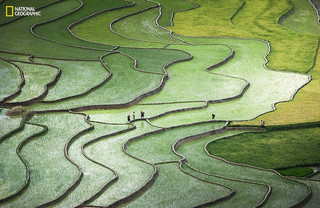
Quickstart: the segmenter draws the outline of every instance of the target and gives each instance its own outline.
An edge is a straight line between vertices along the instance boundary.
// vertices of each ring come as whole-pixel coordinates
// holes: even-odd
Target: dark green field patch
[[[313,173],[313,169],[312,168],[304,167],[293,167],[295,168],[280,169],[276,170],[281,174],[287,176],[292,176],[303,177],[309,175]]]
[[[306,164],[320,164],[320,127],[313,128],[297,129],[277,131],[273,131],[262,133],[250,133],[239,135],[225,139],[219,140],[208,145],[208,150],[210,154],[218,156],[230,161],[257,166],[259,167],[277,169],[275,168],[293,167]]]

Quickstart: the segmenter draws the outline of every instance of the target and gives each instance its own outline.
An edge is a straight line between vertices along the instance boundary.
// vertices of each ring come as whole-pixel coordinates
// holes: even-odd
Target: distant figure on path
[[[133,120],[135,120],[135,112],[133,112]]]
[[[212,113],[212,121],[215,117],[215,114]]]
[[[265,121],[263,120],[261,120],[261,127],[265,127]]]
[[[144,113],[145,115],[144,111],[139,112],[141,113],[141,118],[144,118]]]
[[[128,124],[130,121],[130,115],[127,116]]]

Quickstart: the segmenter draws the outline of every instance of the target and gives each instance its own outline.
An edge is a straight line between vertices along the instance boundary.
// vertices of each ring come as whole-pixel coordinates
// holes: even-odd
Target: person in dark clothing
[[[261,127],[265,127],[265,121],[263,120],[261,120]]]
[[[144,111],[141,111],[141,118],[144,118],[144,113],[145,115]]]
[[[135,112],[134,111],[132,116],[134,121],[135,119]]]
[[[130,115],[128,115],[127,118],[128,122],[130,122]]]
[[[215,114],[212,113],[212,121],[215,117]]]

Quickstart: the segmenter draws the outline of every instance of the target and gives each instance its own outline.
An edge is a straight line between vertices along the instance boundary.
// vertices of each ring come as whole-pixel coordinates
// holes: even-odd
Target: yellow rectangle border
[[[14,6],[6,6],[6,17],[13,17],[14,15]],[[9,11],[8,13],[9,9],[11,9],[11,13],[9,16]]]

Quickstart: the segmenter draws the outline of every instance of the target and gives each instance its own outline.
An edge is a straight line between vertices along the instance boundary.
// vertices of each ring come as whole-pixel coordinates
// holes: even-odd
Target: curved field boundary
[[[88,199],[84,201],[79,205],[77,207],[89,206],[85,204],[88,204],[92,202],[96,199],[109,187],[117,181],[119,177],[117,171],[93,159],[86,154],[85,149],[87,147],[94,143],[95,143],[105,138],[106,138],[122,134],[130,131],[135,129],[136,128],[134,125],[130,124],[131,126],[131,128],[130,128],[113,133],[104,135],[105,136],[98,137],[86,143],[81,146],[81,151],[84,156],[85,157],[90,161],[102,167],[111,171],[114,175],[114,177],[110,180],[98,191],[94,194]],[[111,123],[98,122],[94,121],[90,121],[89,115],[87,118],[89,123],[96,123],[105,124],[109,125]],[[111,124],[114,125],[129,125],[127,124]]]
[[[315,171],[311,174],[305,177],[305,178],[312,179],[311,177],[313,177],[319,174],[320,174],[320,173],[319,169],[318,171]]]
[[[187,137],[177,140],[175,144],[173,144],[172,149],[174,153],[182,158],[183,159],[179,160],[181,170],[189,174],[186,170],[183,169],[182,165],[185,164],[190,168],[195,171],[202,174],[210,176],[212,176],[223,179],[242,183],[253,184],[258,185],[265,186],[269,189],[268,190],[263,199],[260,203],[253,207],[262,207],[265,203],[271,193],[272,189],[270,185],[268,184],[261,183],[257,182],[230,178],[219,175],[207,173],[203,171],[197,169],[193,167],[188,163],[186,158],[182,155],[178,153],[177,154],[177,149],[183,144],[187,142],[199,139],[208,136],[215,134],[224,133],[222,132],[233,130],[250,130],[261,131],[265,131],[265,129],[258,127],[227,127],[228,122],[225,126],[220,129],[214,130],[207,132]],[[181,140],[182,142],[179,141]]]
[[[269,198],[270,194],[271,194],[272,188],[269,184],[262,183],[251,181],[244,180],[234,179],[228,177],[220,176],[222,175],[211,174],[197,169],[191,166],[188,162],[184,161],[183,165],[184,164],[187,165],[189,168],[195,171],[204,175],[211,176],[218,178],[219,178],[231,181],[242,183],[257,185],[264,186],[268,188],[268,190],[264,196],[263,200],[261,200],[259,204],[255,205],[254,208],[258,208],[263,206],[268,198]]]
[[[83,107],[68,109],[54,110],[49,112],[67,112],[70,110],[79,111],[83,111],[77,109],[99,109],[110,108],[109,106],[111,106],[111,108],[118,108],[128,107],[135,104],[141,100],[143,98],[151,95],[156,93],[161,90],[164,86],[165,82],[168,77],[166,70],[166,68],[175,63],[184,61],[189,60],[192,58],[192,54],[188,53],[190,57],[186,59],[182,59],[173,61],[169,63],[163,67],[163,71],[165,72],[164,76],[162,78],[161,82],[157,88],[153,91],[151,91],[142,95],[127,103],[123,104],[106,105],[92,106]],[[39,103],[55,103],[66,100],[86,95],[105,84],[112,77],[112,73],[106,65],[102,59],[106,56],[109,55],[116,53],[120,53],[120,54],[128,57],[134,61],[134,68],[138,71],[146,73],[154,74],[158,74],[159,73],[152,72],[148,72],[140,70],[136,67],[137,65],[137,60],[132,57],[128,55],[118,51],[114,51],[106,53],[99,58],[99,60],[103,66],[109,73],[108,77],[100,83],[97,85],[91,88],[85,92],[77,95],[66,97],[59,99],[51,101],[39,101]],[[33,58],[35,58],[34,54],[30,55],[30,59],[33,63]],[[45,58],[58,60],[62,60],[64,59],[47,57]],[[85,61],[87,60],[79,59],[71,59],[74,60],[81,61]],[[50,111],[38,111],[38,113],[41,113],[48,112]],[[122,107],[117,107],[118,105],[122,105]],[[42,58],[40,57],[35,57],[38,58]],[[158,75],[162,75],[164,74],[160,74]],[[94,61],[96,60],[91,60]],[[131,103],[134,102],[133,104]],[[30,103],[26,104],[27,105]]]
[[[288,18],[288,17],[294,13],[295,9],[294,5],[292,3],[292,8],[286,13],[281,16],[278,20],[278,24],[281,25],[284,20]]]
[[[254,206],[255,207],[261,207],[263,206],[270,195],[272,190],[272,187],[268,184],[261,183],[252,181],[236,179],[234,179],[215,174],[210,174],[192,167],[187,161],[186,157],[177,152],[177,149],[182,145],[188,142],[203,138],[204,137],[225,132],[225,131],[236,130],[246,130],[265,131],[265,129],[258,127],[227,127],[227,123],[225,126],[219,129],[215,130],[214,130],[200,134],[187,137],[181,139],[176,141],[172,146],[172,149],[174,153],[178,156],[183,157],[180,161],[181,165],[181,168],[183,168],[182,165],[183,163],[187,165],[188,167],[197,172],[205,175],[212,176],[219,178],[225,179],[226,180],[238,182],[243,183],[259,185],[265,186],[269,189],[268,190],[263,199],[260,203]]]
[[[110,134],[105,135],[94,139],[82,145],[81,150],[82,150],[82,154],[89,160],[94,163],[109,170],[113,172],[114,176],[111,180],[106,183],[102,188],[88,199],[78,206],[79,207],[85,206],[88,207],[100,207],[102,206],[98,206],[86,205],[92,202],[96,199],[109,187],[117,181],[119,177],[117,172],[113,169],[93,159],[86,154],[85,149],[87,147],[103,139],[114,136],[129,132],[137,128],[136,127],[136,126],[130,123],[128,124],[132,127],[121,131]],[[124,202],[120,200],[114,203],[123,204]],[[104,124],[108,124],[110,123],[98,122],[97,123]],[[117,125],[129,125],[127,124],[114,124]],[[110,205],[107,207],[111,207]]]
[[[138,68],[137,69],[138,64],[136,59],[133,57],[125,53],[118,51],[119,54],[120,52],[120,54],[129,58],[133,60],[134,62],[134,68],[135,70],[143,73],[154,74],[160,75],[164,75],[166,74],[155,72],[151,72],[142,70]]]
[[[198,180],[208,183],[220,186],[225,188],[231,191],[230,192],[227,196],[222,197],[215,200],[198,206],[195,206],[198,208],[216,204],[223,201],[227,200],[231,198],[235,195],[235,190],[225,185],[218,183],[207,180],[205,180],[192,174],[188,172],[183,169],[183,163],[185,163],[181,160],[179,160],[179,167],[182,172]]]
[[[112,32],[115,34],[127,39],[132,40],[144,42],[155,43],[161,43],[163,42],[148,41],[144,40],[136,39],[122,35],[121,33],[117,32],[114,30],[112,25],[117,22],[125,18],[138,14],[142,13],[151,9],[158,8],[159,8],[159,14],[155,21],[155,26],[156,26],[168,32],[169,32],[169,36],[172,37],[172,38],[182,42],[182,43],[189,44],[191,44],[186,41],[182,40],[179,38],[175,37],[172,35],[173,33],[172,31],[165,28],[164,28],[158,24],[158,21],[161,15],[161,5],[157,2],[153,2],[155,1],[147,0],[150,2],[157,4],[156,6],[148,7],[133,13],[128,14],[111,21],[109,27],[111,32]],[[163,44],[165,44],[164,42]]]
[[[227,189],[231,191],[230,192],[229,194],[225,196],[209,202],[196,206],[198,208],[216,204],[217,203],[222,201],[227,200],[233,197],[235,194],[236,193],[235,190],[225,185],[218,183],[207,180],[205,180],[188,172],[184,170],[182,166],[183,166],[183,162],[182,162],[179,160],[175,161],[171,161],[155,163],[155,165],[159,165],[173,163],[178,163],[179,165],[180,170],[184,173],[196,179],[197,180],[207,183],[219,186]]]
[[[23,130],[25,125],[24,124],[25,120],[23,117],[22,119],[19,126],[15,129],[0,137],[0,145],[5,139],[9,138],[15,134]],[[1,108],[0,111],[1,113]]]
[[[224,46],[226,46],[231,49],[231,52],[229,56],[222,61],[207,68],[206,67],[206,71],[209,71],[221,66],[225,64],[230,60],[234,58],[235,53],[234,49],[233,49],[227,45]],[[220,45],[224,45],[225,44],[219,44]],[[218,44],[215,44],[215,45],[219,45]]]
[[[37,58],[44,59],[59,60],[76,61],[88,61],[97,62],[100,60],[94,59],[84,59],[68,58],[63,58],[59,57],[61,58],[53,57],[46,57],[36,56],[33,54],[24,53],[9,51],[4,50],[0,49],[0,52],[9,54],[20,55],[29,56],[30,63],[31,62],[36,62],[32,59]]]
[[[224,126],[224,127],[207,132],[202,133],[195,135],[189,136],[182,139],[177,140],[172,146],[172,149],[173,151],[176,155],[181,157],[182,159],[179,160],[179,167],[181,171],[201,181],[221,186],[230,190],[231,191],[227,196],[217,199],[213,201],[200,206],[199,207],[216,204],[217,203],[226,200],[230,199],[235,193],[235,190],[227,186],[223,185],[219,183],[214,182],[202,179],[190,173],[183,169],[183,164],[186,160],[186,158],[182,155],[176,152],[176,149],[181,145],[179,141],[183,141],[193,139],[198,139],[199,137],[213,134],[215,132],[222,132],[222,130],[227,126]]]
[[[302,75],[306,75],[306,74],[295,72],[289,72],[273,69],[266,66],[267,65],[269,61],[267,58],[271,51],[271,47],[269,42],[265,40],[256,38],[241,38],[223,37],[200,37],[203,38],[208,38],[208,39],[212,38],[217,39],[233,39],[246,40],[250,40],[261,41],[267,44],[268,48],[268,51],[264,57],[265,61],[265,62],[263,65],[263,67],[267,70],[283,73],[292,73]],[[280,101],[272,104],[272,110],[262,113],[251,119],[248,120],[253,120],[260,116],[274,111],[276,108],[275,106],[279,103],[281,103],[288,102],[293,100],[298,91],[308,84],[312,79],[312,75],[308,75],[309,79],[308,82],[307,82],[299,88],[292,94],[290,99],[286,101]],[[309,71],[314,67],[316,59],[316,55],[318,54],[315,54],[313,67],[310,69],[309,70]],[[188,36],[178,35],[179,36],[183,37],[187,37]],[[195,38],[200,38],[198,37],[194,37],[190,36],[188,37]],[[247,120],[236,120],[239,121],[249,121]],[[212,45],[214,45],[213,43]]]
[[[174,25],[173,21],[175,13],[180,12],[184,12],[199,8],[200,6],[200,5],[194,2],[189,1],[185,0],[182,1],[187,2],[194,4],[196,6],[194,8],[190,8],[190,9],[183,10],[172,12],[171,16],[170,21],[171,26],[175,26]]]
[[[312,76],[308,74],[308,81],[303,85],[299,88],[295,90],[295,92],[291,95],[290,99],[286,101],[282,101],[276,102],[272,104],[272,110],[268,111],[258,115],[252,119],[248,119],[250,120],[253,120],[265,114],[272,112],[276,110],[276,108],[275,106],[280,103],[288,102],[293,100],[295,96],[298,92],[301,89],[305,86],[312,80]],[[262,41],[268,44],[268,52],[264,57],[264,58],[266,61],[264,64],[264,68],[268,69],[267,70],[279,72],[286,73],[286,72],[273,69],[270,68],[265,65],[269,62],[267,58],[267,57],[270,53],[271,49],[270,43],[268,41],[257,39],[258,40]],[[317,53],[316,53],[314,57],[314,59],[313,66],[307,71],[309,72],[315,65]],[[289,72],[291,73],[300,74],[302,73],[295,72]],[[319,49],[319,43],[318,45],[317,52]],[[246,121],[244,120],[238,120],[241,121]],[[302,74],[305,75],[307,74]]]
[[[232,162],[224,159],[220,157],[212,155],[208,152],[207,147],[210,142],[207,142],[204,148],[205,153],[210,157],[219,160],[228,164],[237,166],[250,168],[262,171],[271,172],[276,174],[282,178],[290,180],[298,183],[304,186],[308,189],[308,194],[305,196],[297,203],[293,206],[291,207],[300,207],[310,200],[310,199],[312,196],[312,192],[311,187],[306,184],[295,179],[283,176],[281,174],[274,170],[270,169],[266,169],[258,167],[245,164],[241,164]],[[264,131],[265,129],[257,127],[226,127],[226,130],[251,130],[255,129],[257,130],[261,129]],[[223,139],[227,139],[225,138],[221,138],[217,140],[216,141]],[[183,141],[184,144],[187,141]],[[182,144],[178,145],[179,146]]]
[[[35,56],[32,54],[29,58],[30,61],[33,62],[34,62],[33,59],[36,58],[43,59],[56,60],[71,61],[80,61],[93,62],[97,62],[100,60],[96,59],[85,59],[69,58],[53,57],[49,57]]]
[[[150,121],[154,120],[167,115],[170,114],[174,113],[191,111],[196,110],[207,108],[209,105],[210,104],[227,102],[241,98],[245,93],[248,88],[249,88],[250,85],[251,84],[247,82],[245,86],[244,86],[239,94],[231,97],[216,100],[202,101],[195,101],[198,102],[204,102],[206,103],[202,106],[186,108],[169,111],[163,113],[149,118]],[[162,103],[165,104],[172,104],[170,103]],[[160,102],[159,104],[161,104]]]
[[[317,55],[319,51],[320,41],[318,38],[318,42],[316,51],[315,55],[313,59],[313,64],[310,68],[306,73],[309,74],[310,73],[313,68],[314,70],[314,68],[316,64]],[[311,79],[311,74],[310,77]]]
[[[311,1],[313,0],[309,0],[310,4],[312,5],[316,12],[318,19],[318,23],[320,23],[320,16],[319,11],[320,13],[319,8],[317,8],[317,6]]]
[[[113,32],[115,34],[127,39],[132,40],[144,42],[159,43],[157,42],[149,41],[136,39],[129,37],[123,35],[119,33],[114,30],[112,25],[117,22],[128,17],[138,14],[143,13],[145,11],[159,7],[158,5],[156,6],[154,6],[142,9],[142,10],[137,11],[133,13],[128,14],[117,18],[115,20],[111,21],[109,27],[112,33]]]
[[[157,167],[153,164],[144,160],[134,156],[127,152],[126,150],[129,143],[140,138],[150,135],[156,132],[156,133],[164,131],[163,129],[162,129],[151,132],[147,133],[146,133],[130,139],[125,143],[123,144],[122,149],[124,153],[130,157],[131,157],[146,164],[151,165],[153,168],[153,172],[150,177],[145,184],[140,187],[140,188],[129,195],[107,206],[108,207],[117,207],[121,205],[131,201],[142,195],[144,193],[153,185],[159,173],[158,172]]]
[[[36,103],[42,99],[45,98],[48,93],[50,87],[54,86],[58,81],[61,75],[61,70],[59,67],[49,64],[45,64],[33,62],[18,61],[16,60],[9,60],[12,61],[26,64],[30,64],[44,66],[48,66],[57,69],[57,73],[55,75],[53,80],[45,85],[44,88],[44,90],[41,95],[38,96],[29,100],[21,102],[9,102],[2,105],[8,107],[13,107],[19,105],[25,106],[26,105],[30,105]]]
[[[229,78],[238,79],[246,82],[246,84],[240,92],[239,95],[234,96],[232,97],[214,100],[204,101],[206,100],[187,101],[166,102],[162,103],[161,102],[155,103],[144,103],[138,105],[157,105],[168,104],[185,103],[202,102],[206,102],[206,108],[208,103],[219,103],[226,102],[242,97],[247,89],[249,88],[250,84],[248,81],[242,78],[237,77],[228,75],[220,74],[221,73],[209,72],[212,70],[221,66],[225,64],[229,61],[234,57],[235,52],[232,48],[227,45],[223,44],[209,44],[212,45],[222,45],[227,47],[230,48],[231,52],[230,55],[220,62],[209,67],[205,69],[205,71],[221,76],[227,77]],[[191,57],[192,55],[188,52],[183,50],[177,49],[180,51],[190,54]],[[197,108],[195,109],[200,109],[198,108]]]
[[[245,8],[246,3],[244,0],[242,4],[235,13],[231,16],[230,21],[234,26],[233,18],[234,19],[237,14],[238,16],[238,14],[242,9],[243,11],[244,6]]]
[[[47,110],[36,111],[34,112],[39,113],[59,112],[68,112],[69,110],[76,111],[81,111],[97,109],[117,109],[122,108],[129,107],[136,104],[141,100],[144,98],[157,93],[158,92],[164,87],[165,83],[168,78],[168,75],[166,71],[166,68],[176,63],[177,63],[190,60],[193,58],[191,54],[189,52],[190,57],[183,59],[172,61],[164,66],[163,69],[165,71],[165,75],[162,78],[160,83],[157,88],[151,91],[145,93],[141,95],[126,103],[120,104],[111,104],[99,105],[95,105],[79,107],[68,109]],[[100,59],[101,61],[101,56]]]
[[[77,179],[73,182],[71,186],[70,186],[58,197],[54,199],[39,206],[38,205],[39,208],[46,207],[53,205],[56,203],[57,203],[63,199],[78,186],[81,181],[82,177],[83,177],[83,173],[79,165],[76,164],[69,156],[69,152],[68,152],[71,145],[74,141],[84,134],[94,129],[94,127],[88,120],[89,115],[82,113],[75,113],[71,111],[68,111],[73,114],[85,115],[84,120],[89,126],[89,127],[79,132],[71,138],[68,141],[65,145],[64,148],[64,154],[66,159],[77,168],[79,173],[78,174]]]
[[[57,1],[47,4],[43,6],[41,6],[35,9],[36,11],[47,7],[61,2],[65,0],[57,0]],[[25,16],[19,16],[21,17],[17,17],[4,23],[1,23],[0,26],[8,24],[19,19],[23,18]],[[5,0],[3,0],[0,2],[1,3],[3,3],[1,2]]]
[[[90,41],[83,39],[77,36],[72,32],[72,28],[76,25],[80,23],[85,21],[86,20],[98,15],[105,12],[117,10],[131,7],[135,5],[135,2],[127,0],[124,0],[122,1],[131,2],[131,5],[124,6],[110,9],[104,10],[93,14],[89,16],[79,20],[71,24],[67,27],[67,29],[71,34],[73,37],[78,39],[84,41],[91,43],[103,45],[107,45],[106,44],[98,43],[99,42]],[[120,46],[108,45],[106,46],[114,46],[115,48],[111,50],[115,50]]]
[[[4,98],[0,101],[0,105],[2,106],[4,102],[8,101],[8,100],[12,99],[20,94],[21,92],[22,87],[25,85],[25,81],[24,74],[20,67],[12,62],[8,60],[1,57],[0,58],[0,59],[6,62],[7,62],[12,65],[19,70],[21,79],[20,85],[19,83],[18,88],[16,91],[16,92],[11,95]]]
[[[127,148],[131,143],[139,140],[151,135],[158,134],[165,131],[165,130],[178,128],[181,127],[190,126],[201,123],[209,123],[207,122],[198,122],[200,123],[196,123],[184,125],[174,126],[166,128],[163,128],[152,125],[153,126],[161,129],[157,130],[143,134],[140,135],[129,139],[123,144],[122,148],[124,153],[130,157],[152,166],[154,169],[154,171],[149,180],[139,189],[130,195],[110,205],[110,207],[118,206],[125,203],[129,202],[133,200],[137,197],[141,195],[152,186],[156,179],[158,175],[158,171],[156,165],[147,161],[137,157],[127,152]],[[227,196],[230,197],[234,194],[234,190],[230,188],[223,185],[200,179],[199,180],[210,183],[214,184],[219,185],[228,189],[231,190],[231,194]],[[145,120],[150,124],[147,119],[138,119],[141,120]],[[176,161],[170,161],[170,163],[174,162],[178,162]],[[192,176],[194,177],[198,179],[196,176]],[[163,163],[157,163],[160,164],[165,164]]]
[[[147,1],[158,4],[159,10],[159,14],[157,18],[156,17],[155,25],[164,30],[170,33],[168,34],[173,38],[186,44],[192,45],[192,44],[177,37],[173,36],[173,32],[172,31],[165,28],[160,25],[159,24],[158,22],[162,14],[162,8],[160,3],[150,0],[147,0]]]
[[[39,132],[27,138],[20,142],[16,149],[16,152],[18,156],[23,163],[25,167],[26,171],[26,178],[24,183],[19,189],[9,196],[0,200],[0,204],[11,200],[18,196],[24,191],[26,190],[29,184],[30,180],[30,168],[27,162],[21,154],[21,151],[23,148],[25,146],[33,139],[44,134],[48,131],[48,127],[43,125],[26,122],[24,120],[23,125],[27,124],[36,126],[44,128]]]
[[[41,103],[53,103],[82,96],[83,96],[102,86],[104,84],[111,78],[112,74],[112,73],[105,64],[102,59],[104,57],[111,54],[115,53],[117,52],[107,52],[109,53],[103,55],[98,59],[100,60],[89,60],[90,61],[100,61],[103,66],[108,72],[109,74],[107,78],[97,85],[82,93],[77,95],[66,97],[59,99],[51,101],[44,101],[40,99],[43,99],[47,94],[49,89],[48,88],[56,84],[61,75],[61,69],[58,67],[54,65],[48,64],[36,63],[33,58],[51,59],[58,60],[79,61],[88,61],[88,60],[82,59],[66,59],[47,57],[35,57],[32,53],[29,58],[32,63],[21,61],[16,61],[19,62],[29,64],[43,65],[52,67],[58,69],[58,73],[56,75],[54,80],[45,86],[45,92],[41,95],[33,99],[27,101],[21,102],[9,103],[5,103],[4,106],[11,107],[18,105],[30,105],[38,102]],[[28,54],[18,54],[21,55],[30,55]]]
[[[80,111],[90,109],[98,109],[119,108],[128,107],[137,103],[142,99],[145,97],[149,96],[156,93],[162,89],[166,80],[168,79],[168,77],[166,69],[168,67],[174,63],[191,60],[193,58],[192,54],[182,50],[178,50],[186,53],[190,56],[189,58],[175,61],[173,61],[163,67],[163,70],[165,73],[159,86],[153,91],[151,91],[140,96],[134,99],[134,100],[124,104],[104,105],[92,106],[73,108],[72,110],[76,111]],[[204,108],[208,106],[208,103],[218,103],[230,101],[236,99],[243,96],[243,95],[250,85],[246,80],[242,79],[243,80],[247,82],[246,86],[241,90],[240,94],[233,97],[218,100],[204,101],[200,101],[203,102],[207,102],[205,106],[201,107],[193,108],[181,109],[177,111],[173,111],[167,112],[159,116],[160,117],[171,113],[185,111],[194,110]],[[217,64],[213,65],[206,69],[207,71],[220,66],[224,64],[228,61],[234,57],[234,53],[235,53],[233,49],[226,45],[228,47],[231,49],[231,54],[224,60]],[[38,111],[38,113],[55,112],[66,112],[70,110],[68,109],[61,109],[59,110]],[[60,100],[56,101],[40,101],[41,103],[58,102],[62,100]],[[221,74],[217,74],[220,75],[227,77],[241,79],[239,78],[225,75]],[[100,60],[105,67],[106,69],[106,67],[100,56]],[[119,51],[115,51],[108,54],[105,55],[107,55],[118,52]],[[136,61],[133,57],[133,59],[136,65]],[[113,73],[111,73],[109,77],[111,77]],[[120,52],[121,54],[125,55],[127,54],[124,54]],[[149,118],[152,119],[156,119],[154,118]],[[134,102],[136,103],[131,103]]]
[[[103,61],[102,59],[106,56],[107,56],[116,52],[109,52],[105,54],[101,56],[100,56],[99,60],[104,68],[108,71],[109,75],[101,82],[97,85],[93,87],[82,93],[75,95],[62,98],[56,100],[48,101],[43,101],[43,100],[38,103],[55,103],[79,97],[86,95],[98,88],[102,86],[111,79],[112,75],[112,73]]]
[[[142,48],[132,47],[126,47],[118,46],[117,48],[112,50],[113,51],[117,51],[117,49],[121,48],[126,49],[130,48],[131,49],[135,49],[139,50],[143,49],[152,50],[167,50],[181,52],[188,54],[189,56],[193,56],[191,54],[186,51],[178,49],[174,49],[160,48],[148,48],[140,47]],[[164,75],[168,72],[167,71],[165,66],[161,68],[164,73],[153,72],[141,70],[142,69],[135,68],[137,71],[149,73],[155,74]],[[119,53],[130,58],[134,60],[136,64],[135,67],[139,66],[138,65],[138,61],[132,56],[124,52],[118,51]],[[193,59],[191,58],[192,59],[187,59],[189,60]],[[172,44],[167,44],[170,45]],[[144,104],[139,104],[142,105]]]
[[[305,180],[309,181],[320,182],[320,180],[319,179],[307,178],[310,176],[306,177],[302,177],[288,176],[288,178],[291,178],[299,180]],[[320,172],[315,172],[318,173]],[[313,174],[312,176],[314,176]]]
[[[182,101],[166,102],[162,102],[164,103],[160,102],[146,103],[136,104],[139,105],[164,105],[177,104],[190,103],[194,103],[205,102],[203,103],[207,102],[203,100],[201,101]]]
[[[80,3],[80,6],[73,10],[65,14],[59,16],[50,20],[45,21],[40,23],[34,24],[30,29],[31,32],[34,36],[44,40],[48,41],[65,46],[84,49],[90,50],[101,51],[111,51],[108,49],[104,49],[87,47],[74,45],[69,44],[60,42],[55,40],[50,39],[39,35],[34,32],[34,28],[38,26],[46,24],[63,18],[76,12],[83,7],[84,3],[80,0],[77,1]],[[111,9],[107,9],[96,13],[88,17],[92,17],[104,12],[108,11]],[[111,46],[109,45],[104,44],[100,43],[97,43],[91,42],[92,44],[96,44],[106,46]],[[72,34],[73,34],[70,29],[70,24],[66,29]],[[89,41],[82,40],[82,41],[89,42]],[[118,8],[113,8],[116,9]]]
[[[206,67],[206,71],[215,74],[235,79],[239,79],[244,81],[247,83],[246,84],[242,89],[239,94],[231,97],[221,99],[205,101],[180,101],[176,102],[156,103],[148,103],[138,104],[141,105],[161,105],[166,104],[185,103],[202,102],[206,103],[203,106],[195,107],[180,109],[169,111],[166,112],[153,117],[148,118],[149,121],[154,120],[169,114],[173,113],[191,111],[206,108],[210,105],[209,104],[228,102],[229,101],[235,100],[242,97],[245,93],[248,88],[249,88],[250,84],[247,80],[240,78],[223,74],[211,72],[209,71],[212,70],[223,65],[233,58],[235,53],[233,49],[226,45],[228,47],[232,50],[229,56],[222,61],[207,68]],[[184,51],[184,52],[189,53],[185,51]],[[190,53],[190,56],[192,56]],[[184,50],[179,50],[182,51]]]

